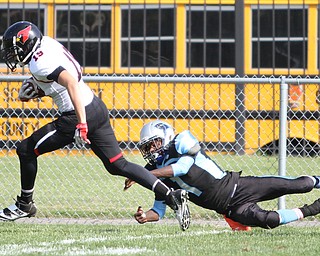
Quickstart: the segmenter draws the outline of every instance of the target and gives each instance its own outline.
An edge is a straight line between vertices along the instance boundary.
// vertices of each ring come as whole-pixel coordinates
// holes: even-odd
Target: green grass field
[[[290,255],[319,255],[320,227],[306,228],[288,227],[281,227],[272,230],[254,229],[250,232],[233,232],[225,228],[217,228],[211,225],[192,225],[187,231],[183,232],[175,225],[148,224],[138,225],[56,225],[9,223],[0,223],[0,255],[26,255],[56,255],[60,256],[67,255],[175,255],[194,255],[198,256],[205,255]]]
[[[0,223],[0,255],[157,255],[302,255],[319,255],[320,226],[304,227],[283,226],[273,230],[264,230],[256,227],[250,232],[232,232],[229,228],[222,225],[214,226],[213,221],[223,222],[220,216],[211,211],[205,210],[190,203],[190,207],[193,220],[189,229],[185,232],[180,231],[177,222],[168,221],[174,224],[149,223],[142,226],[131,221],[128,225],[112,223],[112,219],[123,220],[132,220],[132,216],[138,205],[142,205],[145,210],[151,207],[153,202],[153,193],[136,184],[127,192],[122,191],[124,178],[110,175],[105,171],[97,157],[79,156],[70,156],[62,157],[49,155],[39,158],[39,169],[36,184],[35,198],[38,208],[37,220],[42,218],[49,219],[41,224],[37,221],[31,224],[22,222],[8,223]],[[243,170],[243,175],[277,175],[278,161],[277,157],[216,155],[212,157],[226,170]],[[18,162],[16,157],[1,157],[0,162],[0,188],[2,192],[0,196],[0,208],[13,204],[12,198],[19,193],[20,186]],[[320,158],[289,157],[287,163],[287,175],[294,176],[305,174],[320,174],[318,168]],[[288,195],[286,202],[287,208],[299,207],[305,203],[309,203],[320,196],[319,190],[303,195]],[[111,220],[112,224],[57,224],[49,221],[58,218]],[[277,209],[277,200],[260,204],[267,209]],[[134,156],[129,156],[130,160],[142,164],[141,158]],[[171,210],[166,214],[166,219],[170,220],[174,218]],[[199,220],[209,220],[208,224],[202,224]]]

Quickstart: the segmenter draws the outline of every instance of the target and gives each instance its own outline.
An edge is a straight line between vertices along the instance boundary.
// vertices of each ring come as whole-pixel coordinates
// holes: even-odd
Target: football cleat
[[[229,225],[233,231],[250,231],[253,229],[249,226],[246,226],[229,218],[224,215],[225,220]]]
[[[314,203],[313,203],[309,205],[305,205],[301,208],[300,209],[303,214],[304,217],[313,216],[314,216],[320,213],[320,198],[316,200],[315,199]]]
[[[16,203],[0,211],[0,221],[13,221],[22,218],[29,217],[33,217],[36,215],[37,209],[33,201],[29,203],[24,202],[18,195]]]
[[[179,223],[181,229],[184,231],[188,229],[190,225],[190,213],[189,208],[187,203],[188,199],[188,192],[184,190],[180,189],[177,190],[169,192],[171,193],[167,196],[166,200],[166,204],[171,208],[174,210],[176,217]]]

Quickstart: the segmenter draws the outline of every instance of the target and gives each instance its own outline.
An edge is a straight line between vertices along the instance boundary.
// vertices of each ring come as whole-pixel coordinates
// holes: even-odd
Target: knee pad
[[[280,225],[280,221],[279,214],[274,211],[271,211],[267,213],[265,221],[266,225],[266,228],[272,229],[278,227]]]
[[[310,192],[314,187],[314,183],[313,179],[309,176],[302,176],[296,179],[301,181],[302,181],[302,182],[301,186],[303,191],[306,192]]]
[[[105,165],[105,166],[109,173],[113,175],[117,175],[126,176],[125,174],[126,172],[126,168],[128,161],[122,156],[114,162],[107,165]]]
[[[34,149],[29,146],[28,139],[24,140],[22,140],[20,144],[17,145],[17,147],[16,152],[20,159],[21,158],[36,158],[37,156],[34,151]]]

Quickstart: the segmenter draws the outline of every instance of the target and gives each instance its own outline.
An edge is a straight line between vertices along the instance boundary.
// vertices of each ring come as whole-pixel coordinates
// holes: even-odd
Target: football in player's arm
[[[31,77],[29,78],[24,80],[19,90],[19,92],[18,99],[22,101],[23,102],[27,102],[32,99],[40,98],[45,96],[45,94],[43,90],[36,84],[33,77]]]

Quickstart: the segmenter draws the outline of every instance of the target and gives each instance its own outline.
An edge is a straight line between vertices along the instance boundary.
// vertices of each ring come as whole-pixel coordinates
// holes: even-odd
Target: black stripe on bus
[[[235,147],[235,143],[231,142],[201,142],[201,146],[207,150],[212,151],[224,151],[229,152],[234,151]],[[11,150],[16,149],[16,146],[20,140],[1,140],[0,143],[0,148],[3,150],[9,149]],[[129,149],[133,150],[137,150],[137,143],[139,142],[127,141],[118,142],[121,149],[125,150]],[[62,148],[67,150],[78,149],[73,143],[72,143]],[[90,145],[86,147],[90,148]]]
[[[217,120],[224,119],[233,120],[237,119],[238,112],[235,110],[170,110],[166,109],[162,110],[159,109],[155,110],[140,110],[112,109],[109,110],[111,118],[124,118],[141,119],[145,118],[178,119],[219,119]],[[0,117],[3,118],[50,118],[54,117],[55,118],[59,116],[59,112],[55,109],[25,109],[15,108],[17,109],[9,108],[0,108]],[[280,116],[280,111],[270,111],[246,110],[239,115],[249,120],[278,120]],[[287,112],[288,120],[320,120],[320,111],[293,111],[291,110]]]

